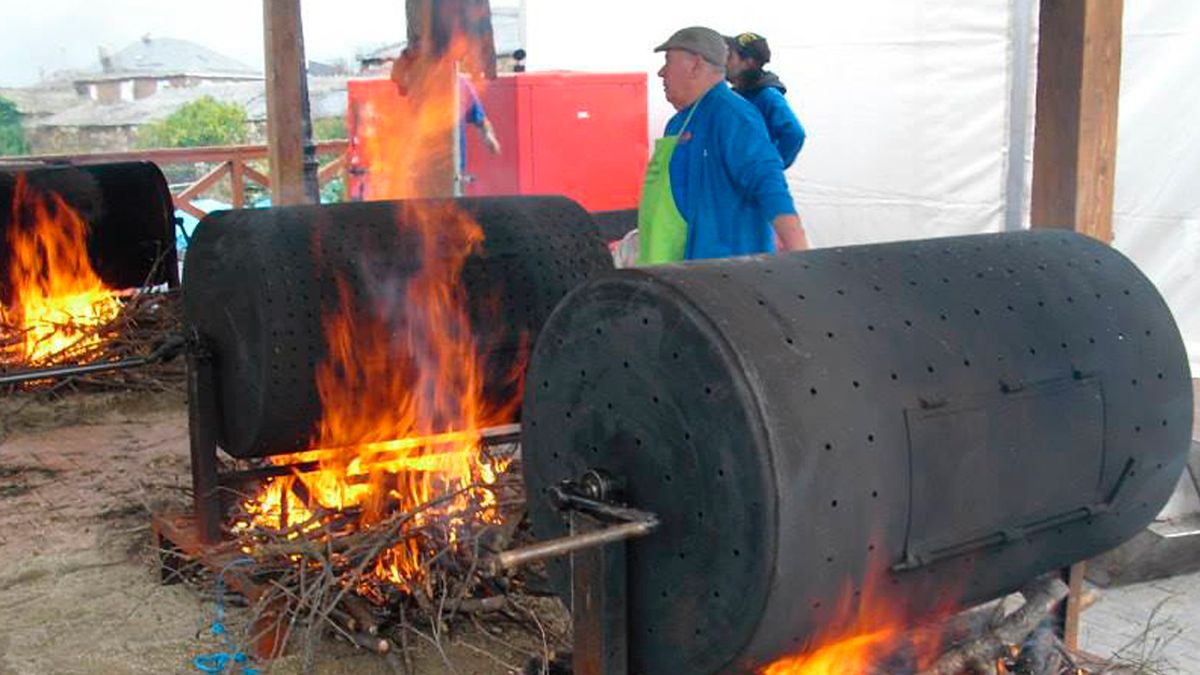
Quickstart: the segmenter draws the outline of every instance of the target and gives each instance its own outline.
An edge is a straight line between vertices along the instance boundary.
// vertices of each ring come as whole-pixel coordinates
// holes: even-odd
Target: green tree
[[[143,127],[138,134],[138,146],[146,148],[191,147],[238,144],[246,142],[248,134],[246,111],[238,104],[221,102],[209,96],[204,96],[181,107],[166,118]]]
[[[0,156],[9,155],[21,155],[29,153],[29,146],[21,122],[21,115],[15,103],[8,99],[0,96]]]
[[[335,140],[348,138],[348,129],[344,117],[332,117],[328,118],[313,119],[313,133],[315,141]]]

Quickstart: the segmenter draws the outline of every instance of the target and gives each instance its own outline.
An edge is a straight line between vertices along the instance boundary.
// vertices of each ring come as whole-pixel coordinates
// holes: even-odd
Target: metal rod
[[[650,533],[659,526],[658,517],[652,516],[645,520],[615,525],[580,534],[576,534],[549,540],[521,548],[502,552],[495,557],[494,564],[498,569],[511,569],[518,566],[565,555],[577,551],[644,536]]]
[[[173,356],[186,345],[183,336],[172,336],[160,345],[148,356],[115,361],[78,365],[68,365],[33,369],[0,375],[0,385],[18,384],[43,379],[49,379],[141,367]]]
[[[222,487],[234,488],[268,478],[313,472],[321,468],[319,459],[294,463],[265,466],[222,474],[221,483]],[[520,424],[505,424],[479,430],[479,436],[484,445],[491,446],[500,445],[520,441]],[[419,439],[419,443],[408,445],[434,444],[448,442],[452,440],[444,435]],[[318,449],[305,451],[300,453],[315,452],[333,454],[339,449]],[[370,452],[375,443],[362,446],[364,453]],[[366,457],[374,462],[377,458]]]
[[[40,368],[31,370],[19,371],[10,374],[0,375],[0,385],[20,384],[31,381],[79,375],[138,367],[150,363],[146,356],[118,361],[80,365],[74,365]]]

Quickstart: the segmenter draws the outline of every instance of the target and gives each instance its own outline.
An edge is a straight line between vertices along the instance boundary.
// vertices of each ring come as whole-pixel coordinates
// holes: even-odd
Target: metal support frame
[[[572,675],[626,675],[629,670],[628,651],[627,540],[647,535],[657,528],[660,521],[655,514],[623,505],[620,500],[623,485],[603,471],[589,469],[577,481],[566,481],[549,489],[549,499],[569,520],[569,535],[498,554],[492,563],[496,568],[509,569],[533,562],[569,555],[571,579],[571,606],[574,643],[571,659]]]
[[[185,347],[185,340],[182,336],[172,335],[161,343],[147,356],[124,359],[116,361],[106,361],[83,364],[73,364],[43,367],[0,374],[0,386],[22,384],[35,381],[62,378],[136,368],[169,360],[178,355]]]
[[[573,632],[572,675],[627,675],[628,669],[627,547],[623,539],[600,546],[571,552],[570,561],[572,587],[571,606]],[[570,513],[570,529],[572,535],[584,535],[605,528],[605,523],[592,515],[576,510]]]
[[[215,362],[213,352],[202,339],[195,337],[187,354],[187,374],[190,454],[192,474],[193,500],[197,540],[203,544],[217,544],[221,539],[221,525],[224,511],[220,489],[219,463],[217,456],[217,432],[220,422],[217,401]]]

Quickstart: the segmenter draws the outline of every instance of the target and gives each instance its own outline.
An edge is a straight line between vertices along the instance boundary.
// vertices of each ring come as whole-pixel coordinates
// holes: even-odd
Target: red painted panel
[[[560,194],[570,197],[591,211],[636,208],[648,152],[646,75],[642,73],[586,73],[556,72],[505,74],[490,82],[476,84],[485,109],[501,145],[501,154],[492,156],[483,143],[481,134],[473,126],[466,129],[466,172],[474,179],[463,189],[467,195]],[[350,81],[347,121],[351,138],[351,195],[363,194],[358,184],[370,177],[354,175],[354,145],[356,111],[370,105],[380,110],[394,93],[388,80]]]

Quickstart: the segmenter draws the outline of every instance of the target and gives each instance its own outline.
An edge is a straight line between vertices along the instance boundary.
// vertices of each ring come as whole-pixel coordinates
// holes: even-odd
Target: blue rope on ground
[[[200,655],[193,659],[193,664],[197,670],[206,673],[241,673],[245,675],[259,675],[259,670],[249,665],[249,657],[237,649],[233,641],[229,636],[224,623],[225,617],[224,590],[224,575],[231,567],[254,562],[249,558],[238,558],[223,567],[216,580],[215,619],[211,625],[211,631],[213,635],[223,640],[228,651]]]

